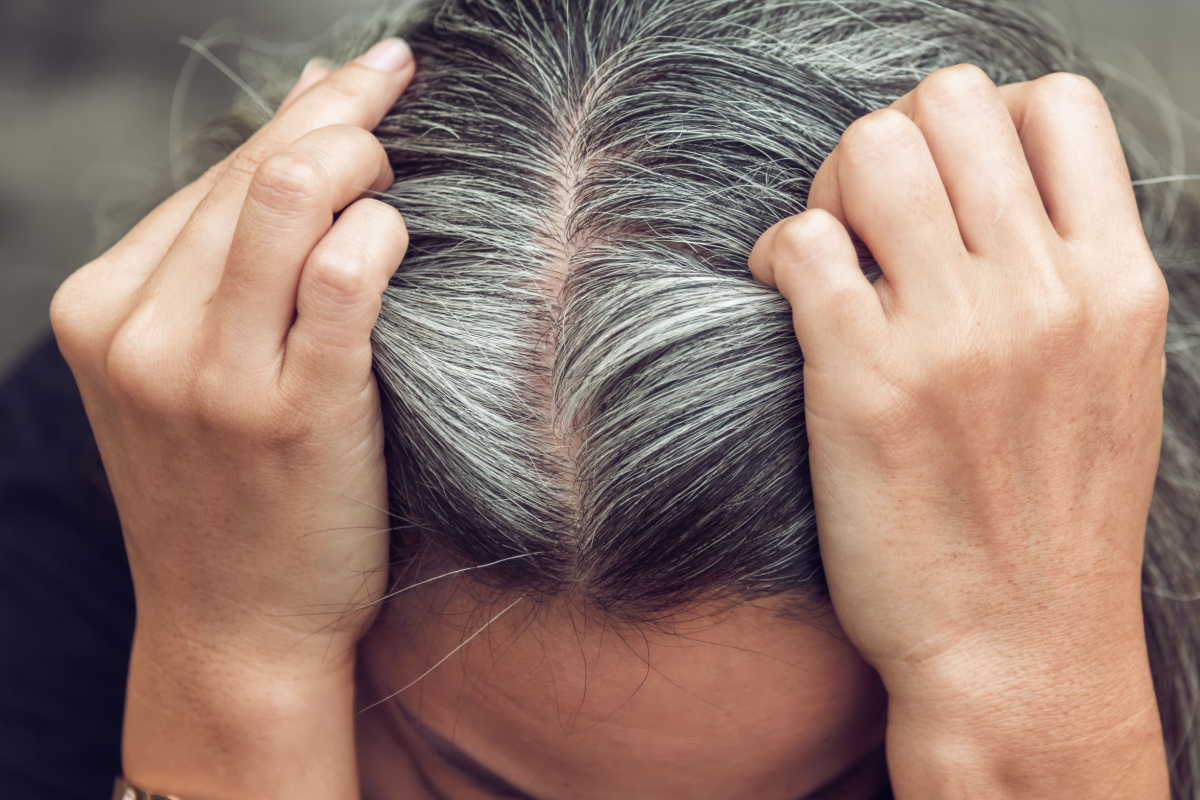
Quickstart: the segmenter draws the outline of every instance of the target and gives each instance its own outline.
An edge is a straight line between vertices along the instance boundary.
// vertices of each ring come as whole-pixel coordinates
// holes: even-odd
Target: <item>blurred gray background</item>
[[[0,0],[0,374],[48,328],[47,308],[55,287],[95,253],[97,220],[103,224],[154,186],[165,186],[169,160],[168,129],[173,93],[188,51],[177,42],[182,35],[198,38],[213,25],[223,21],[272,41],[295,42],[317,37],[345,13],[375,7],[381,0]],[[1072,30],[1144,80],[1155,70],[1181,110],[1195,119],[1200,110],[1200,0],[1047,0],[1055,14]],[[215,68],[202,64],[189,90],[185,117],[190,125],[229,104],[236,90]],[[235,56],[229,50],[217,52],[232,62]]]

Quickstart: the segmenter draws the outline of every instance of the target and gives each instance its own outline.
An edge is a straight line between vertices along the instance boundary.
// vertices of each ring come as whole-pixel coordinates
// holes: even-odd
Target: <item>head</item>
[[[814,173],[851,121],[894,100],[936,68],[972,61],[1000,84],[1090,68],[1048,18],[1017,2],[841,0],[439,0],[412,4],[343,29],[335,57],[345,61],[386,35],[404,35],[418,56],[417,78],[378,131],[398,177],[387,197],[405,214],[412,245],[388,292],[375,334],[376,369],[384,402],[395,544],[394,595],[363,647],[362,757],[365,790],[373,800],[404,797],[660,798],[796,800],[802,797],[871,798],[887,783],[881,761],[887,694],[842,634],[825,592],[806,457],[802,365],[786,301],[751,280],[745,261],[757,237],[775,221],[803,210]],[[1141,199],[1160,248],[1178,234],[1172,199],[1145,191]]]

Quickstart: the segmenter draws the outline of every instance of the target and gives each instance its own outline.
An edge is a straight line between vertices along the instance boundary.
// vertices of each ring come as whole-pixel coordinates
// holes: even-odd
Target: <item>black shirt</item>
[[[118,519],[75,382],[53,341],[43,342],[0,386],[0,798],[7,800],[91,800],[108,797],[120,766],[120,741],[128,659],[136,607]]]

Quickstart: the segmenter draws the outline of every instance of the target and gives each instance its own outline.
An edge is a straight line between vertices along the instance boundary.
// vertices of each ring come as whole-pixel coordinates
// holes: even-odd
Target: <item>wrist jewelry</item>
[[[115,780],[112,800],[180,800],[174,796],[154,794],[145,790],[130,785],[122,778],[119,777]]]

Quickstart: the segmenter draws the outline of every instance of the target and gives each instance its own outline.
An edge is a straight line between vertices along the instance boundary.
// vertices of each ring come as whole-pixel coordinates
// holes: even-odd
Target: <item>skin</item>
[[[1168,290],[1142,232],[1128,172],[1109,110],[1097,88],[1080,76],[1058,75],[1000,90],[975,66],[936,72],[898,102],[853,124],[815,178],[808,211],[771,228],[749,258],[753,273],[792,300],[797,337],[805,354],[806,413],[819,533],[833,604],[848,636],[883,678],[889,697],[888,759],[897,796],[1168,797],[1165,758],[1146,653],[1140,600],[1142,551],[1161,439]],[[872,286],[861,274],[849,231],[856,232],[877,258],[884,276]]]
[[[530,607],[502,596],[480,610],[477,599],[452,587],[435,599],[391,608],[361,648],[364,701],[387,699],[360,717],[360,760],[365,796],[373,800],[473,800],[514,795],[482,791],[419,733],[421,726],[449,741],[526,796],[547,800],[690,798],[697,800],[801,800],[836,781],[840,785],[817,797],[870,800],[886,779],[881,760],[887,702],[877,676],[841,634],[829,612],[807,624],[783,618],[770,608],[748,605],[692,609],[661,631],[635,630],[573,606]],[[434,670],[429,669],[509,605],[511,609]]]
[[[139,608],[125,717],[124,772],[135,785],[191,799],[359,797],[359,754],[371,792],[388,749],[382,713],[397,703],[521,787],[556,797],[779,797],[808,790],[854,750],[877,742],[877,673],[887,696],[886,759],[897,797],[1168,797],[1166,769],[1141,623],[1138,572],[1160,437],[1166,288],[1143,237],[1113,125],[1099,93],[1081,79],[1062,75],[999,90],[973,67],[939,71],[894,106],[854,123],[816,177],[809,211],[767,230],[750,259],[752,273],[792,301],[804,366],[817,525],[840,636],[744,607],[708,610],[682,627],[715,643],[695,651],[663,632],[625,631],[663,669],[632,692],[646,660],[596,641],[594,614],[499,598],[461,619],[423,619],[402,605],[371,629],[386,580],[386,477],[369,339],[384,288],[408,244],[400,214],[363,194],[393,182],[382,149],[370,133],[414,74],[404,47],[394,44],[340,70],[311,69],[274,119],[245,146],[148,216],[125,240],[65,282],[50,310],[59,343],[78,380],[121,516]],[[512,610],[395,702],[359,716],[361,747],[355,743],[355,673],[377,697],[396,691],[489,620],[491,608]],[[849,230],[870,246],[885,275],[873,286],[859,272]],[[393,746],[438,779],[451,780],[412,743]],[[720,756],[741,747],[753,764]],[[555,674],[552,702],[539,675]],[[475,797],[444,783],[447,798]],[[592,663],[584,697],[581,663]]]

